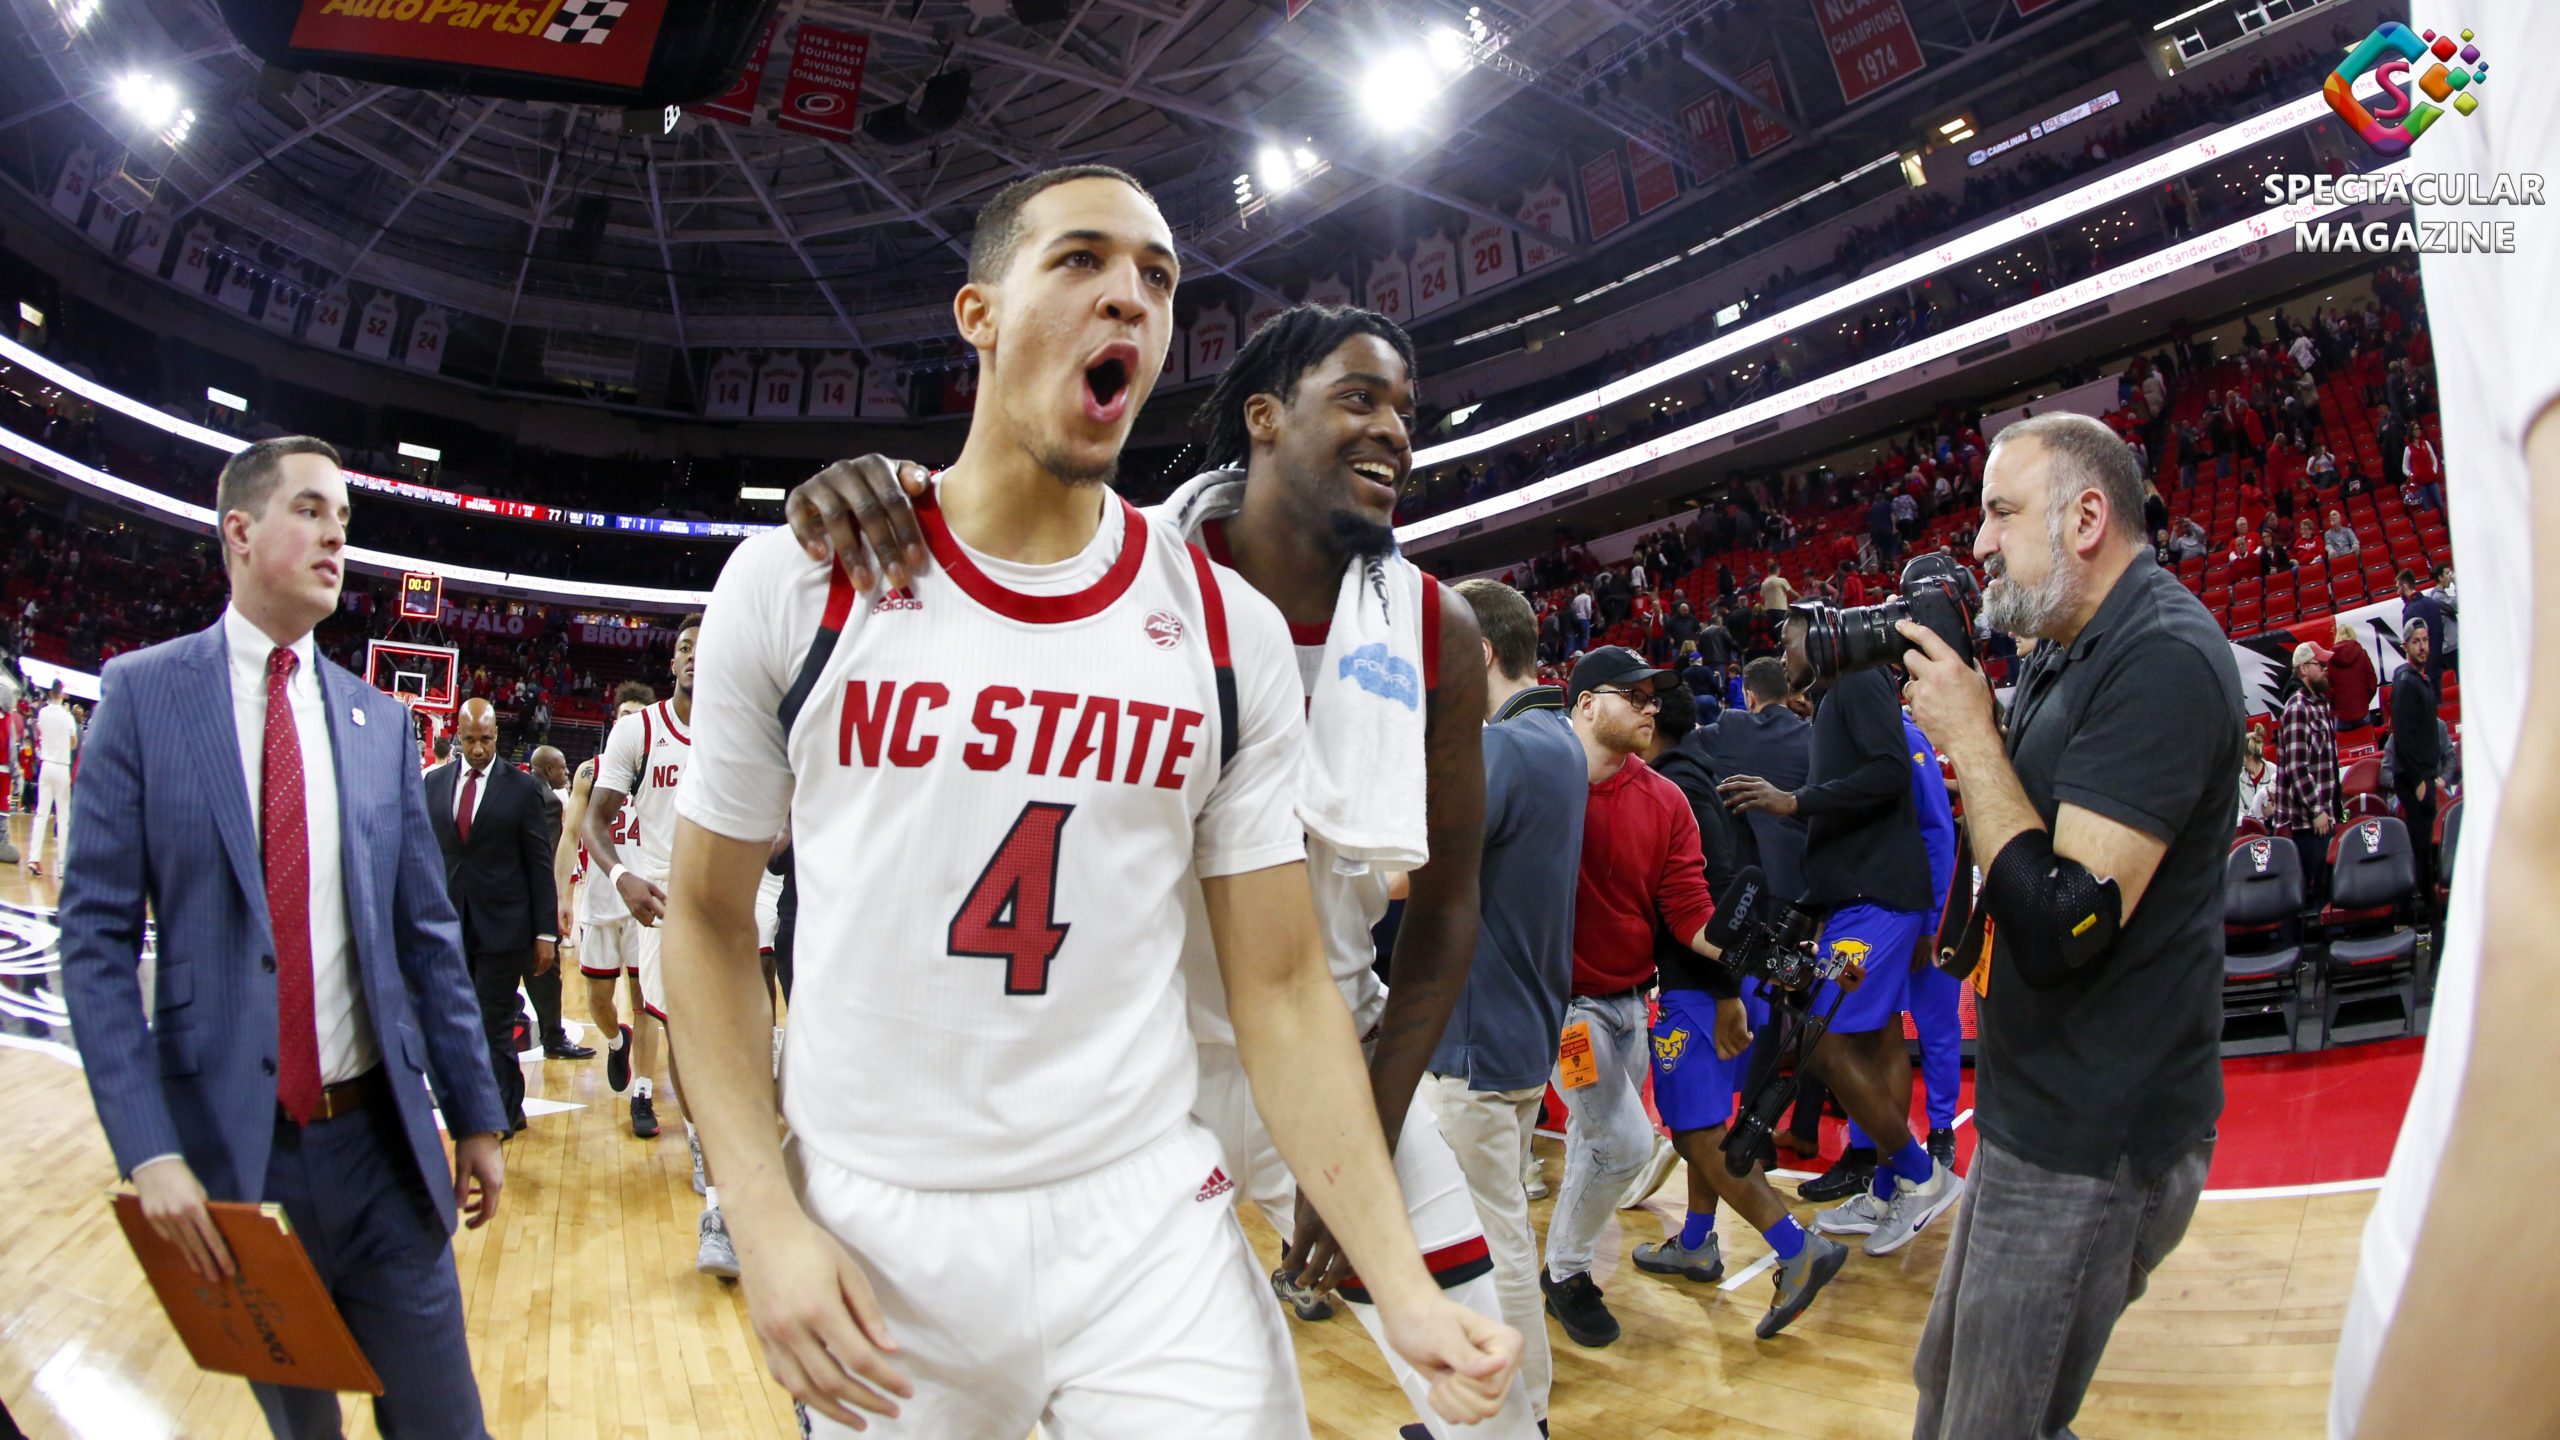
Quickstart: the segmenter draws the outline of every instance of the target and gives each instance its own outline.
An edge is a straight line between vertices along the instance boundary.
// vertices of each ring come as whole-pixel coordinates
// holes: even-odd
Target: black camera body
[[[1738,978],[1761,980],[1765,986],[1779,990],[1806,990],[1826,976],[1812,944],[1821,924],[1820,916],[1774,899],[1767,902],[1768,915],[1762,916],[1757,880],[1747,875],[1737,886],[1732,909],[1739,913],[1727,940],[1720,941],[1721,963]]]
[[[1719,949],[1721,964],[1740,978],[1759,978],[1771,1007],[1770,1022],[1782,1026],[1781,1052],[1799,1066],[1827,1028],[1841,998],[1835,994],[1829,1009],[1817,1015],[1812,1008],[1819,982],[1835,978],[1846,967],[1843,958],[1823,958],[1815,942],[1823,918],[1818,914],[1768,896],[1761,870],[1746,867],[1709,923],[1706,938]],[[1766,1148],[1799,1087],[1796,1075],[1781,1075],[1773,1065],[1756,1088],[1744,1096],[1721,1148],[1730,1174],[1744,1176],[1773,1153]]]
[[[1844,673],[1897,664],[1917,645],[1897,630],[1898,621],[1912,620],[1936,634],[1968,664],[1974,663],[1973,624],[1980,602],[1979,586],[1971,572],[1950,557],[1932,553],[1914,558],[1903,570],[1900,595],[1875,605],[1840,609],[1809,603],[1796,608],[1809,621],[1805,648],[1816,682],[1827,682]]]

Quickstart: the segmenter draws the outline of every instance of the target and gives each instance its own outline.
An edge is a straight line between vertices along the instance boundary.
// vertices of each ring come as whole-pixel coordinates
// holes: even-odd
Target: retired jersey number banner
[[[478,3],[474,0],[304,0],[289,40],[293,48],[501,69],[630,87],[643,84],[656,43],[667,0],[545,0]]]

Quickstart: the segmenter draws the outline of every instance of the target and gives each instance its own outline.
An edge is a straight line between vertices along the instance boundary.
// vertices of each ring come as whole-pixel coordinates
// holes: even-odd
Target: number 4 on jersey
[[[1071,926],[1053,920],[1059,836],[1074,806],[1044,802],[1028,802],[950,922],[947,952],[956,957],[993,958],[1007,960],[1005,992],[1010,995],[1046,994],[1049,965],[1062,946]]]

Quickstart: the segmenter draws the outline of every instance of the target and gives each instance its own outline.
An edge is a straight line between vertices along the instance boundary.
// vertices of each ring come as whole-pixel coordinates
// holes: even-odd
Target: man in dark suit
[[[374,1408],[383,1433],[486,1440],[449,1239],[459,1194],[473,1228],[492,1217],[504,1178],[498,1143],[506,1112],[490,1078],[454,914],[445,893],[406,713],[388,697],[318,656],[310,632],[338,604],[349,501],[334,449],[315,439],[263,440],[234,456],[219,477],[216,510],[233,600],[216,626],[111,661],[74,798],[84,843],[69,858],[60,912],[63,990],[100,1123],[150,1222],[207,1280],[234,1267],[205,1207],[208,1199],[280,1203],[384,1389]],[[342,1427],[334,1393],[257,1384],[255,1395],[277,1437],[337,1437]],[[154,993],[143,993],[139,962],[148,923],[157,923]],[[450,1179],[426,1084],[456,1143]]]
[[[457,759],[428,773],[424,786],[486,1033],[491,1067],[506,1106],[511,1132],[523,1128],[523,1082],[513,1030],[519,1014],[518,985],[556,967],[556,898],[554,886],[551,798],[538,779],[497,758],[497,716],[487,699],[473,698],[462,705],[455,730]],[[558,1025],[556,983],[548,1024]]]

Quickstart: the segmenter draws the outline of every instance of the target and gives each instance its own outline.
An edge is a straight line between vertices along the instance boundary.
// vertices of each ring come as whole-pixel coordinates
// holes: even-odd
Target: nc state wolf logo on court
[[[1179,617],[1165,610],[1157,610],[1148,614],[1143,621],[1143,629],[1150,640],[1157,648],[1169,650],[1178,645],[1184,632],[1184,625]]]
[[[1231,1192],[1234,1183],[1223,1173],[1222,1167],[1214,1167],[1195,1195],[1195,1202],[1204,1203]]]

